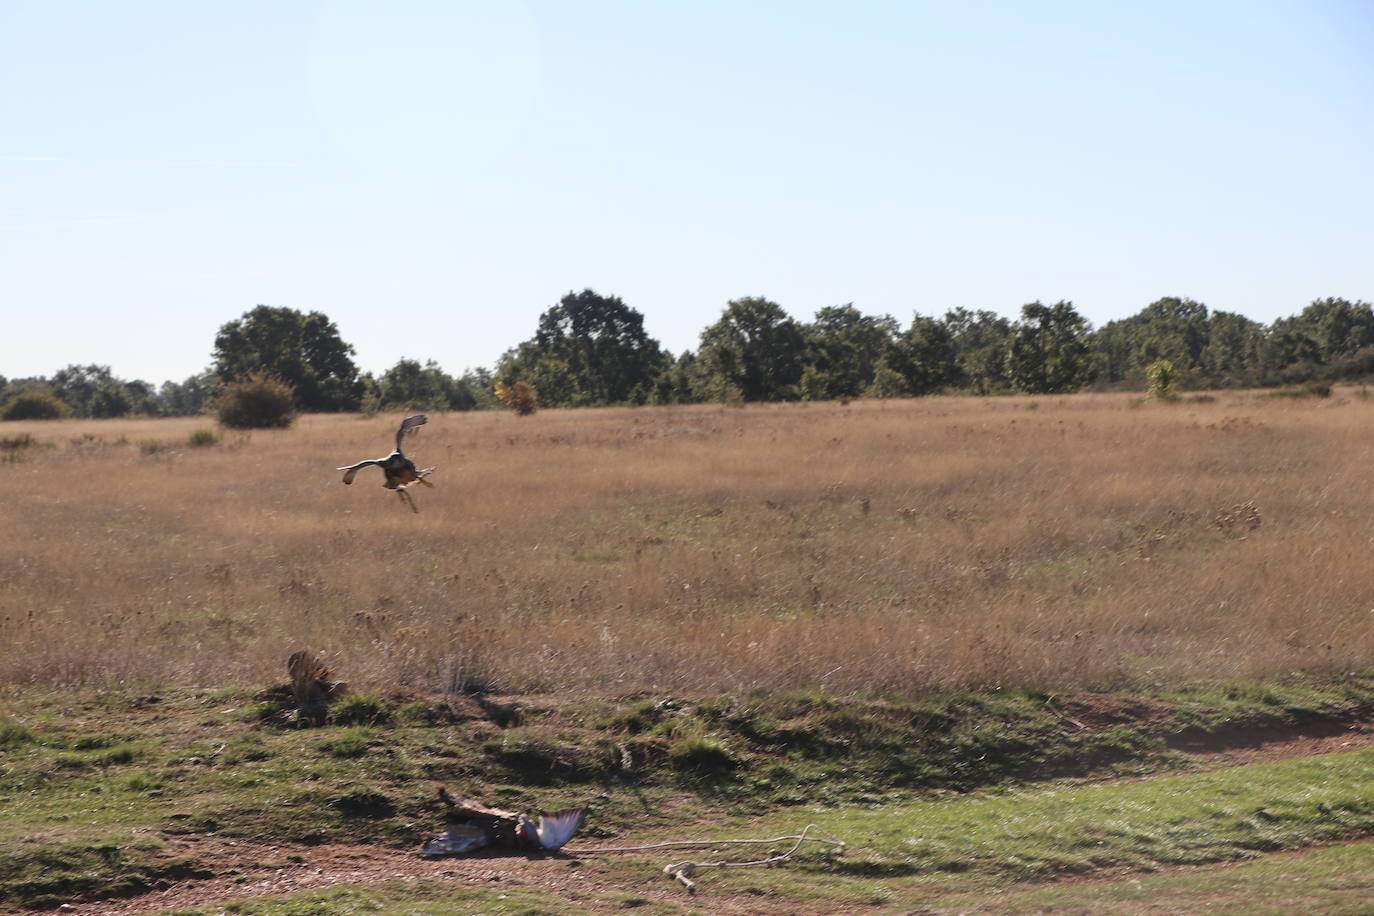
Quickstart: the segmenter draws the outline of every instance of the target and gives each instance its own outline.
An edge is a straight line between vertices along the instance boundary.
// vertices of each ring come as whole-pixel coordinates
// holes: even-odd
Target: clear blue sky
[[[403,357],[436,360],[449,371],[494,363],[503,350],[532,335],[539,314],[570,289],[616,294],[645,314],[647,331],[675,351],[691,347],[732,297],[767,295],[803,321],[822,306],[845,303],[902,320],[963,305],[1013,315],[1025,301],[1069,299],[1097,326],[1167,295],[1187,296],[1267,322],[1325,296],[1374,300],[1374,5],[1367,2],[894,2],[542,0],[477,2],[84,2],[0,0],[0,375],[47,375],[70,363],[108,363],[120,378],[182,379],[208,365],[216,329],[260,303],[326,312],[356,349],[359,368],[380,373]]]

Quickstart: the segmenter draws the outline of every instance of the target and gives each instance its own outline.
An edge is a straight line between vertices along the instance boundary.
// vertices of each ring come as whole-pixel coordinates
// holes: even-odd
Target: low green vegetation
[[[336,703],[325,726],[312,729],[263,713],[282,692],[171,690],[121,693],[11,691],[0,695],[0,907],[40,907],[96,896],[133,893],[213,869],[193,853],[197,842],[302,846],[338,841],[404,851],[442,823],[433,784],[520,811],[589,803],[595,812],[583,836],[588,845],[705,836],[779,835],[813,822],[849,841],[849,852],[837,861],[811,854],[783,870],[711,873],[720,893],[774,892],[791,898],[865,904],[912,899],[912,880],[1009,882],[1114,869],[1220,862],[1374,833],[1374,751],[1119,783],[1076,785],[1062,781],[1194,768],[1198,759],[1181,752],[1363,721],[1374,707],[1374,672],[1325,682],[1201,684],[1164,695],[998,693],[913,699],[836,697],[816,693],[628,699],[355,697]],[[654,873],[663,863],[634,856],[600,865],[608,882]],[[401,912],[407,896],[374,889],[343,891],[381,912]],[[317,895],[227,912],[290,913],[328,905]],[[531,891],[528,913],[560,911]],[[479,894],[465,912],[484,912]]]

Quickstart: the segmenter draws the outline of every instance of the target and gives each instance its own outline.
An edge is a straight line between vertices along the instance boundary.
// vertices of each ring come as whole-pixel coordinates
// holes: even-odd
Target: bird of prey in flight
[[[435,470],[434,466],[417,470],[415,463],[403,454],[402,443],[409,431],[427,422],[427,416],[420,414],[405,418],[397,430],[395,451],[384,458],[364,460],[354,465],[336,468],[344,472],[343,484],[350,485],[361,468],[372,466],[381,467],[385,476],[383,487],[396,491],[403,504],[407,504],[413,511],[419,513],[407,490],[410,485],[417,483],[433,487],[426,478]]]

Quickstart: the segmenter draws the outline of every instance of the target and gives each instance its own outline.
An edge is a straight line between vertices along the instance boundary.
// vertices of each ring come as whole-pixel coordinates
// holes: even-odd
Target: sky
[[[1173,295],[1269,323],[1327,295],[1374,301],[1374,10],[1366,0],[1111,3],[748,0],[564,0],[186,3],[175,0],[0,0],[0,376],[49,375],[68,364],[108,364],[118,378],[179,381],[209,366],[216,330],[259,304],[324,311],[354,348],[359,369],[379,374],[403,358],[435,360],[449,372],[494,364],[505,350],[533,335],[540,314],[574,289],[618,296],[645,315],[646,331],[676,353],[691,348],[732,298],[767,296],[801,321],[836,303],[908,321],[959,306],[1015,316],[1024,302],[1068,300],[1097,327]]]

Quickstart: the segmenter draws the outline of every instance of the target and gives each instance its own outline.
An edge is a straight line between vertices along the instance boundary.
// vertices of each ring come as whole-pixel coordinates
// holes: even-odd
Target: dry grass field
[[[421,465],[438,464],[434,489],[416,489],[417,516],[382,488],[374,468],[345,488],[333,467],[386,454],[399,417],[307,416],[287,432],[225,433],[220,444],[190,446],[205,419],[4,423],[0,456],[0,681],[15,684],[104,684],[156,680],[199,685],[280,682],[288,652],[310,646],[359,689],[434,691],[482,684],[502,691],[797,688],[902,692],[1003,685],[1052,689],[1358,668],[1374,660],[1374,403],[1342,390],[1329,400],[1282,400],[1235,392],[1205,403],[1143,404],[1129,395],[662,408],[435,415],[407,448]]]

